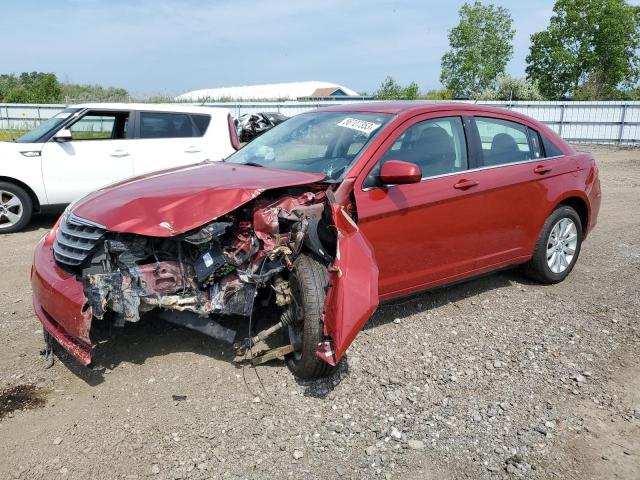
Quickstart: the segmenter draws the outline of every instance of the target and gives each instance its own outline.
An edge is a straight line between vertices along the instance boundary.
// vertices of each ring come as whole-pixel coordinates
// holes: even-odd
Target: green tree
[[[129,93],[125,88],[105,87],[98,85],[76,84],[62,84],[62,95],[65,100],[75,103],[86,101],[117,102],[127,101],[129,97]]]
[[[17,77],[13,74],[2,74],[0,77],[0,101],[6,102],[5,98],[6,98],[9,92],[19,86],[19,82]]]
[[[62,101],[62,93],[60,84],[54,73],[32,72],[24,72],[17,76],[12,74],[6,75],[0,75],[0,100],[9,103],[58,103]]]
[[[396,82],[393,78],[389,76],[382,83],[379,88],[374,94],[374,98],[380,100],[413,100],[418,98],[419,92],[418,86],[415,82],[411,82],[408,86],[403,87]]]
[[[515,101],[520,100],[542,100],[544,99],[540,92],[536,83],[530,80],[522,78],[515,78],[507,74],[502,74],[497,77],[494,87],[489,88],[474,96],[474,98],[485,100],[500,100],[507,101],[511,100]]]
[[[421,99],[428,100],[449,100],[453,99],[453,95],[449,90],[445,89],[434,89],[430,90],[419,96]]]
[[[619,87],[630,87],[638,81],[640,62],[638,55],[640,44],[640,7],[629,5],[625,0],[557,0],[554,6],[554,13],[546,30],[533,34],[526,70],[528,77],[536,81],[545,96],[554,99],[577,95],[584,86],[581,97],[615,98]]]
[[[515,32],[512,28],[512,17],[506,8],[491,4],[483,5],[479,0],[472,4],[466,3],[459,10],[460,20],[458,25],[449,31],[450,50],[446,52],[442,58],[442,69],[440,79],[447,89],[457,97],[468,97],[492,86],[498,75],[504,72],[505,68],[513,53],[512,42]]]

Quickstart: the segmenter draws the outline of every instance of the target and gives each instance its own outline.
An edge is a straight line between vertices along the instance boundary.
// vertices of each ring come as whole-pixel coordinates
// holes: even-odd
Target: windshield
[[[338,181],[348,170],[353,161],[375,135],[393,116],[388,114],[365,112],[313,112],[295,116],[258,137],[226,160],[227,162],[326,174],[329,180]]]
[[[17,143],[38,143],[46,141],[51,133],[52,133],[73,114],[79,111],[81,109],[73,108],[69,108],[60,112],[54,116],[41,123],[36,127],[25,134],[16,140]]]

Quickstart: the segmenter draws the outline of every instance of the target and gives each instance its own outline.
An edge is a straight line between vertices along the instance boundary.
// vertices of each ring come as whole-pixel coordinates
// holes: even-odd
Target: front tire
[[[554,284],[563,281],[573,269],[580,253],[583,235],[583,229],[580,217],[572,207],[562,205],[555,209],[545,222],[535,248],[532,259],[525,266],[525,274],[535,280],[545,284]]]
[[[30,221],[33,211],[33,203],[31,198],[27,192],[22,188],[12,183],[4,182],[0,182],[0,234],[11,233],[22,230]]]
[[[289,281],[293,299],[295,322],[290,328],[290,339],[292,343],[300,345],[300,349],[290,354],[286,358],[287,366],[295,376],[307,380],[321,378],[331,375],[337,368],[318,358],[315,354],[318,348],[318,344],[324,340],[322,318],[328,280],[328,272],[325,266],[310,256],[303,254],[296,259]]]

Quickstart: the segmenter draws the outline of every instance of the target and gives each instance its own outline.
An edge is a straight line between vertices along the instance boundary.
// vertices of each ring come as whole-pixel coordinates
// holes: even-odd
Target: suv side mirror
[[[388,160],[382,164],[379,177],[382,184],[406,184],[417,183],[421,181],[422,175],[421,168],[416,164],[404,161],[396,160]]]
[[[67,128],[63,128],[54,134],[53,139],[56,142],[67,142],[72,140],[72,135],[71,131]]]

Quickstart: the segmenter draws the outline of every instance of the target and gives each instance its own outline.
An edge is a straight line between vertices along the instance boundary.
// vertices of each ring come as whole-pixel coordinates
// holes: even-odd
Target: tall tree
[[[505,8],[491,4],[483,5],[479,0],[472,4],[466,3],[459,10],[460,21],[458,25],[449,31],[450,50],[446,52],[442,58],[441,82],[457,97],[469,97],[493,86],[498,75],[504,72],[505,68],[513,53],[512,42],[515,32],[512,28],[512,18],[509,11]]]
[[[630,5],[624,0],[557,0],[554,6],[554,13],[546,30],[532,35],[530,53],[527,58],[527,76],[538,83],[542,93],[549,98],[560,98],[575,95],[583,85],[596,95],[603,97],[611,96],[619,86],[626,87],[634,85],[638,81],[640,70],[638,51],[640,44],[640,7]]]

